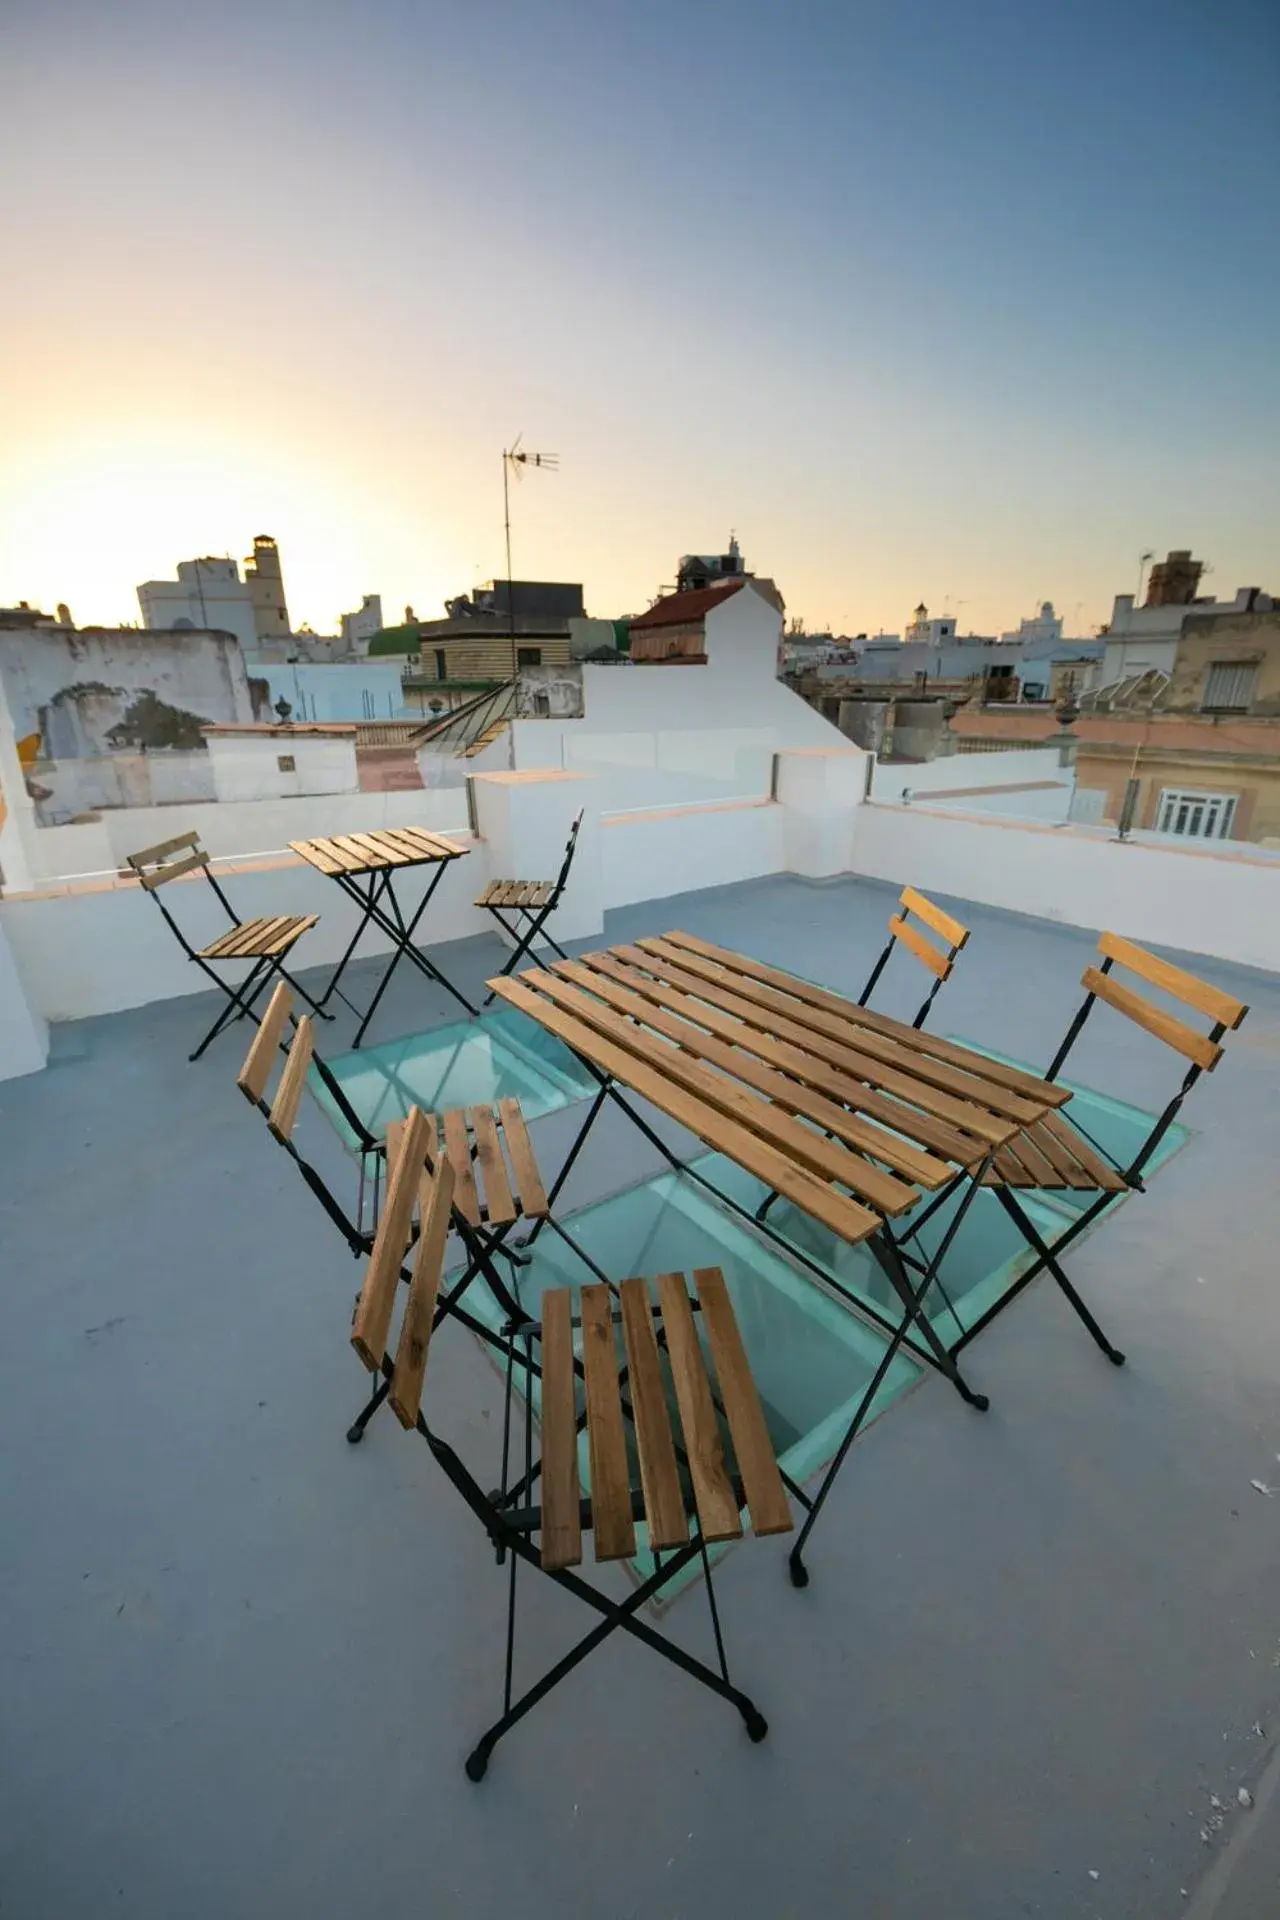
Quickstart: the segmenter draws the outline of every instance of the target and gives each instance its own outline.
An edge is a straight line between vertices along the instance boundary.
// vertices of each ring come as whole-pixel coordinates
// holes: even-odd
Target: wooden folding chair
[[[866,1006],[888,962],[896,944],[900,943],[934,975],[933,983],[912,1024],[916,1029],[923,1026],[940,988],[949,977],[956,959],[970,937],[970,932],[958,921],[916,890],[906,886],[899,896],[900,911],[889,919],[889,940],[876,962],[858,999],[858,1006]],[[921,926],[939,937],[944,944],[940,947],[922,931]],[[913,914],[920,927],[908,919]]]
[[[488,911],[515,944],[498,977],[506,976],[515,970],[537,939],[542,938],[562,960],[568,957],[545,928],[547,921],[559,905],[570,874],[583,815],[581,810],[573,821],[560,871],[555,881],[493,880],[473,904]],[[491,986],[482,1005],[488,1005],[496,995]]]
[[[292,1158],[306,1182],[356,1257],[367,1255],[376,1223],[382,1147],[369,1133],[350,1104],[341,1085],[315,1049],[312,1016],[293,1017],[289,987],[282,981],[277,985],[236,1079],[237,1087],[265,1118],[271,1136]],[[324,1086],[355,1139],[359,1168],[359,1182],[354,1219],[297,1143],[296,1135],[303,1094],[313,1074]],[[274,1069],[280,1068],[274,1092],[268,1092]]]
[[[126,863],[155,902],[184,951],[227,997],[228,1003],[189,1058],[195,1062],[211,1042],[230,1022],[247,1016],[256,1022],[253,1004],[276,975],[286,980],[318,1014],[321,1008],[286,970],[283,963],[299,939],[318,923],[319,915],[282,915],[241,921],[212,871],[209,854],[200,847],[198,835],[191,833],[176,837],[126,857]],[[197,950],[158,891],[170,881],[201,870],[232,923],[227,932]],[[236,988],[215,969],[217,965],[251,961],[249,973]]]
[[[288,989],[282,982],[276,989],[237,1078],[237,1087],[262,1115],[274,1140],[287,1152],[356,1258],[368,1256],[384,1205],[389,1204],[396,1163],[409,1126],[409,1119],[392,1122],[383,1141],[372,1135],[349,1102],[341,1084],[315,1048],[313,1022],[308,1014],[294,1022]],[[603,1279],[602,1271],[569,1230],[553,1216],[519,1101],[505,1097],[496,1103],[418,1117],[433,1139],[443,1130],[443,1151],[454,1169],[452,1225],[463,1247],[464,1263],[440,1311],[454,1311],[475,1331],[484,1334],[483,1324],[457,1306],[473,1281],[482,1275],[507,1322],[526,1318],[518,1300],[518,1273],[530,1257],[506,1242],[521,1222],[550,1227],[566,1242],[589,1272]],[[303,1092],[312,1076],[320,1083],[350,1132],[360,1169],[354,1216],[298,1144],[297,1134]],[[348,1442],[357,1444],[388,1391],[384,1381],[347,1429]],[[510,1283],[497,1263],[501,1259],[512,1272]]]
[[[1098,943],[1101,965],[1087,967],[1081,979],[1086,995],[1043,1078],[1056,1081],[1095,1004],[1100,1002],[1129,1019],[1189,1063],[1183,1079],[1128,1163],[1122,1166],[1063,1111],[1055,1112],[1028,1129],[1010,1146],[998,1152],[986,1180],[1037,1256],[1015,1285],[957,1340],[951,1352],[959,1352],[1042,1271],[1048,1270],[1101,1350],[1118,1366],[1124,1362],[1062,1270],[1061,1255],[1122,1192],[1144,1191],[1143,1172],[1202,1072],[1213,1071],[1222,1055],[1224,1035],[1242,1025],[1248,1005],[1114,933],[1103,932]],[[1054,1189],[1096,1193],[1096,1198],[1049,1248],[1015,1196],[1020,1190]],[[1207,1034],[1111,976],[1116,965],[1207,1019],[1212,1024]]]
[[[502,1716],[482,1736],[465,1762],[469,1779],[483,1779],[495,1744],[614,1630],[622,1630],[645,1643],[737,1708],[753,1741],[764,1739],[768,1725],[752,1700],[731,1684],[706,1545],[741,1537],[744,1505],[757,1535],[790,1531],[791,1514],[723,1276],[717,1268],[695,1273],[696,1301],[679,1273],[658,1276],[658,1305],[643,1278],[582,1287],[576,1317],[570,1288],[547,1290],[539,1315],[488,1339],[505,1350],[506,1397],[498,1488],[478,1477],[423,1416],[422,1397],[433,1331],[440,1324],[443,1247],[456,1190],[453,1165],[415,1111],[409,1119],[352,1328],[352,1344],[365,1366],[386,1376],[391,1407],[406,1429],[416,1428],[510,1569]],[[517,1574],[520,1561],[537,1568],[600,1615],[602,1620],[519,1698],[512,1697]],[[699,1661],[639,1618],[640,1610],[699,1557],[706,1577],[718,1668]],[[656,1569],[619,1605],[572,1571],[583,1561],[583,1532],[592,1532],[598,1562],[634,1556],[638,1523],[644,1523]],[[412,1257],[412,1275],[394,1357],[388,1348],[400,1272],[406,1257]],[[584,1499],[579,1476],[580,1438],[584,1425],[592,1492]],[[541,1454],[534,1460],[534,1393],[540,1398]],[[695,1326],[694,1310],[700,1311],[718,1392]],[[411,1251],[411,1217],[416,1196],[422,1230]],[[513,1426],[523,1418],[523,1449],[513,1443]],[[631,1472],[628,1427],[640,1471]]]

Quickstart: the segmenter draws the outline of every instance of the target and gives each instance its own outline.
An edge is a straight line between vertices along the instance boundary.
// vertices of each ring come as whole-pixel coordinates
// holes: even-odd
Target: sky
[[[259,532],[280,540],[292,621],[324,631],[376,590],[388,621],[504,573],[501,453],[516,435],[561,463],[512,490],[514,575],[583,581],[589,612],[609,616],[646,607],[687,551],[720,551],[730,533],[811,629],[900,632],[918,600],[974,632],[1003,632],[1052,596],[1072,633],[1091,632],[1136,583],[1140,553],[1187,545],[1213,565],[1203,591],[1280,586],[1280,16],[1275,0],[358,0],[2,0],[0,31],[0,603],[68,604],[81,625],[138,619],[135,586],[200,553],[245,555]]]

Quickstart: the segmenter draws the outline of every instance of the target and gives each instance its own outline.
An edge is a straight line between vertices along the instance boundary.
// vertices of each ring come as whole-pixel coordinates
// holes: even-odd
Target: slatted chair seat
[[[277,915],[241,921],[211,867],[209,854],[201,847],[198,835],[188,832],[126,857],[126,863],[145,893],[151,896],[189,959],[196,963],[226,998],[227,1004],[189,1058],[195,1062],[219,1033],[234,1021],[246,1017],[258,1024],[254,1003],[274,980],[278,985],[287,982],[323,1019],[332,1018],[285,969],[283,962],[301,937],[318,924],[319,915]],[[231,923],[227,931],[197,950],[160,892],[169,882],[202,873]],[[238,961],[250,962],[248,974],[236,985],[224,977],[217,968]]]
[[[475,906],[488,912],[513,945],[499,977],[504,977],[513,972],[530,952],[535,941],[541,939],[562,959],[567,957],[547,929],[547,923],[560,904],[570,874],[583,816],[580,811],[572,823],[561,868],[555,880],[499,879],[491,880],[474,902]],[[487,1005],[495,998],[492,985],[483,1004]]]
[[[506,906],[515,907],[540,907],[549,903],[556,883],[549,881],[529,882],[501,879],[490,882],[475,902],[476,907]]]
[[[695,1272],[696,1294],[720,1389],[717,1396],[695,1326],[692,1303],[682,1273],[659,1275],[656,1307],[646,1279],[628,1278],[615,1291],[599,1283],[581,1288],[580,1319],[591,1493],[584,1515],[579,1481],[577,1392],[571,1291],[561,1288],[545,1292],[541,1301],[543,1483],[541,1521],[541,1565],[550,1570],[581,1564],[583,1525],[593,1532],[596,1561],[628,1558],[636,1552],[636,1523],[645,1523],[651,1549],[672,1550],[687,1546],[694,1514],[704,1540],[715,1543],[741,1537],[740,1507],[746,1504],[757,1536],[791,1531],[791,1513],[723,1274],[716,1268]],[[632,1486],[619,1367],[619,1329],[640,1475],[640,1486]],[[728,1459],[716,1398],[723,1410],[734,1461]],[[676,1425],[668,1401],[668,1377],[680,1416]],[[684,1485],[677,1454],[686,1462]]]
[[[549,1212],[546,1191],[519,1102],[513,1098],[504,1098],[495,1103],[445,1110],[439,1117],[445,1151],[455,1172],[454,1205],[471,1227],[507,1228],[521,1218],[544,1219]],[[402,1144],[406,1121],[395,1121],[387,1129],[386,1152],[389,1175]],[[437,1117],[427,1116],[434,1127]]]
[[[201,957],[207,959],[258,958],[281,955],[289,951],[299,938],[318,923],[319,915],[263,917],[242,923],[201,949]]]
[[[998,1184],[1020,1189],[1099,1191],[1114,1195],[1128,1191],[1123,1173],[1103,1158],[1063,1115],[1055,1113],[1024,1129],[1013,1143],[998,1150],[984,1184]]]

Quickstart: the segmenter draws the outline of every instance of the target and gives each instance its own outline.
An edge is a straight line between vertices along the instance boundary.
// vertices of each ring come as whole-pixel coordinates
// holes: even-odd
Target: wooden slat
[[[795,1020],[807,1028],[852,1048],[929,1087],[948,1094],[975,1114],[998,1115],[1026,1124],[1038,1116],[1048,1102],[1033,1101],[979,1077],[973,1070],[960,1070],[927,1054],[914,1052],[898,1040],[875,1030],[854,1030],[847,1016],[830,1015],[775,989],[740,977],[729,979],[733,991],[776,1014]],[[667,946],[665,942],[646,938],[636,943],[645,951],[678,958],[695,976],[717,985],[724,984],[729,970]],[[966,1121],[954,1105],[952,1111],[944,1116],[977,1132],[976,1122]]]
[[[1215,1022],[1233,1030],[1238,1028],[1249,1010],[1247,1004],[1118,935],[1104,931],[1099,938],[1098,946],[1103,955],[1202,1013]]]
[[[207,869],[209,862],[207,853],[199,851],[150,873],[140,873],[138,877],[141,886],[147,890],[154,890],[166,883],[198,869]]]
[[[1065,1183],[1060,1170],[1036,1142],[1040,1123],[1025,1130],[997,1156],[996,1170],[1003,1172],[1001,1155],[1008,1155],[1012,1163],[1012,1184],[1055,1189]]]
[[[1031,1177],[1040,1170],[1037,1155],[1047,1162],[1053,1176],[1046,1184],[1080,1190],[1091,1189],[1095,1183],[1083,1170],[1069,1140],[1055,1136],[1043,1128],[1028,1130],[1013,1143],[1020,1161]]]
[[[712,1070],[554,975],[545,974],[537,981],[538,989],[621,1046],[653,1065],[663,1076],[725,1114],[817,1177],[845,1185],[883,1211],[898,1214],[917,1202],[919,1191],[883,1172],[846,1147],[830,1141],[751,1090],[738,1079]]]
[[[1185,1057],[1211,1072],[1223,1052],[1220,1046],[1175,1017],[1154,1007],[1140,996],[1091,966],[1081,978],[1086,989]]]
[[[292,995],[286,983],[280,980],[274,990],[262,1020],[255,1033],[236,1084],[249,1100],[255,1103],[263,1097],[272,1066],[292,1005]]]
[[[330,836],[310,843],[312,848],[332,863],[331,872],[339,873],[363,872],[365,865],[365,856],[356,854],[342,846],[337,838]]]
[[[314,1041],[312,1016],[308,1014],[299,1019],[268,1119],[268,1127],[275,1138],[283,1143],[291,1137],[295,1124],[310,1065]]]
[[[889,932],[913,953],[920,961],[940,979],[944,980],[948,977],[952,963],[949,954],[938,949],[920,932],[899,914],[889,920]]]
[[[858,1156],[850,1165],[842,1165],[838,1177],[880,1211],[896,1214],[915,1204],[920,1197],[917,1189],[861,1159],[861,1152],[877,1152],[884,1138],[877,1130],[752,1057],[704,1033],[689,1022],[664,1011],[578,962],[559,962],[549,970],[599,996],[610,1007],[644,1023],[690,1053],[732,1075],[738,1082],[763,1094],[786,1114],[806,1114],[854,1148]],[[937,1160],[935,1187],[951,1177],[952,1168]]]
[[[518,1218],[491,1106],[481,1105],[469,1108],[467,1116],[476,1141],[476,1161],[482,1176],[483,1196],[489,1224],[495,1226],[509,1224]]]
[[[683,1274],[666,1272],[656,1277],[666,1342],[700,1527],[708,1542],[740,1538],[741,1524],[736,1497],[726,1469],[721,1435]]]
[[[183,848],[190,848],[194,849],[198,847],[198,833],[193,832],[176,836],[139,851],[126,856],[127,863],[132,866],[139,867],[152,864]]]
[[[922,1185],[937,1184],[928,1168],[929,1154],[924,1171],[912,1161],[912,1141],[920,1141],[943,1158],[963,1167],[982,1155],[985,1143],[892,1096],[857,1080],[830,1062],[845,1062],[845,1050],[796,1028],[802,1040],[794,1044],[781,1035],[785,1024],[759,1015],[753,1025],[668,983],[679,975],[635,949],[635,959],[654,969],[654,978],[618,958],[630,950],[621,946],[608,953],[583,956],[584,962],[613,971],[637,992],[673,1009],[692,1021],[785,1071],[791,1078],[831,1096],[843,1106],[868,1115],[890,1129],[882,1157]]]
[[[1048,1153],[1047,1142],[1051,1139],[1068,1150],[1085,1175],[1089,1186],[1108,1191],[1127,1191],[1127,1184],[1123,1177],[1079,1132],[1066,1118],[1055,1113],[1048,1115],[1022,1138],[1032,1137]]]
[[[430,1136],[434,1138],[434,1125],[429,1129],[427,1117],[415,1106],[408,1113],[400,1151],[390,1176],[387,1200],[383,1207],[372,1252],[353,1321],[351,1343],[370,1371],[379,1371],[385,1351],[400,1269],[407,1243]]]
[[[519,981],[499,975],[485,983],[501,998],[565,1041],[571,1048],[618,1079],[716,1150],[720,1151],[851,1244],[859,1243],[880,1226],[879,1216],[826,1185],[708,1105],[681,1090],[634,1055],[608,1041]]]
[[[500,883],[492,880],[484,889],[481,895],[475,899],[474,904],[477,908],[484,908],[493,903],[494,896]]]
[[[442,836],[422,828],[414,826],[395,830],[398,834],[404,836],[419,847],[422,853],[434,860],[460,857],[465,851]]]
[[[658,1549],[676,1548],[688,1542],[688,1527],[653,1320],[651,1296],[645,1279],[633,1278],[622,1281],[619,1293],[628,1367],[628,1393],[633,1415],[650,1547]]]
[[[864,1034],[854,1030],[842,1042],[831,1038],[814,1027],[791,1019],[735,989],[718,987],[681,969],[673,976],[679,985],[772,1034],[777,1034],[837,1064],[843,1071],[920,1108],[964,1132],[998,1145],[1015,1133],[1018,1123],[993,1115],[989,1110],[934,1088],[912,1072],[899,1071],[862,1049]],[[644,942],[636,957],[643,963],[656,943]]]
[[[534,897],[531,904],[535,907],[545,906],[551,899],[555,889],[555,882],[542,882],[535,887]]]
[[[328,877],[345,870],[345,862],[336,859],[323,841],[291,841],[289,844],[292,851]]]
[[[292,916],[278,916],[271,919],[255,919],[230,929],[201,951],[202,957],[222,959],[256,957],[260,941],[292,920]]]
[[[268,947],[264,948],[264,953],[272,957],[278,956],[294,945],[305,933],[318,924],[319,915],[310,915],[294,919],[288,927],[281,931]]]
[[[541,1459],[541,1565],[553,1571],[581,1563],[582,1553],[571,1294],[568,1288],[556,1288],[543,1293],[540,1308],[542,1326]]]
[[[454,1169],[456,1181],[454,1203],[467,1221],[475,1227],[482,1223],[464,1109],[456,1108],[445,1111],[443,1117],[445,1148]]]
[[[549,1210],[544,1186],[519,1102],[513,1098],[505,1098],[498,1101],[498,1109],[521,1211],[526,1218],[544,1217]]]
[[[388,1188],[394,1174],[395,1166],[403,1141],[406,1124],[405,1119],[398,1119],[388,1122],[385,1139],[386,1169],[386,1180]]]
[[[905,887],[900,894],[900,904],[903,909],[913,914],[938,934],[949,946],[957,951],[963,948],[970,936],[970,931],[926,896],[911,887]]]
[[[365,849],[370,858],[383,866],[399,866],[412,864],[412,856],[395,844],[387,833],[379,831],[371,833],[355,833],[345,837]]]
[[[841,1017],[896,1039],[914,1051],[923,1052],[1021,1094],[1038,1103],[1064,1105],[1071,1099],[1070,1090],[1051,1085],[1035,1074],[993,1060],[966,1047],[855,1004],[829,990],[677,930],[664,936],[666,941],[738,971]]]
[[[604,1284],[584,1285],[580,1299],[595,1558],[601,1561],[628,1557],[635,1552],[635,1536],[625,1431],[618,1377],[611,1291]]]
[[[432,1174],[424,1174],[420,1186],[421,1227],[388,1397],[392,1410],[406,1429],[414,1428],[418,1416],[450,1222],[454,1175],[447,1157],[441,1155]]]
[[[758,1536],[791,1531],[793,1522],[764,1415],[722,1271],[715,1267],[695,1270],[694,1279],[740,1475],[746,1495],[753,1530]]]
[[[389,841],[403,854],[407,862],[414,865],[421,865],[435,858],[410,830],[397,828],[393,829],[385,828],[379,830],[379,838]]]

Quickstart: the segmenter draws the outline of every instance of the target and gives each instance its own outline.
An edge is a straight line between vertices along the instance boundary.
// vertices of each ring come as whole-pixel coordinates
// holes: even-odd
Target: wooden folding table
[[[472,1016],[477,1010],[412,939],[447,865],[469,852],[436,834],[418,828],[406,827],[290,842],[292,850],[336,884],[355,902],[361,913],[359,924],[329,983],[320,1007],[336,992],[351,1006],[338,984],[367,926],[372,922],[391,939],[393,952],[370,1004],[363,1015],[352,1046],[357,1048],[402,956],[406,954],[422,973],[446,988]],[[396,880],[406,872],[430,868],[430,878],[420,901],[407,922],[396,893]]]
[[[803,1584],[801,1551],[821,1503],[900,1346],[946,1375],[967,1403],[985,1409],[986,1397],[971,1390],[924,1308],[944,1261],[968,1209],[1002,1156],[1034,1152],[1047,1165],[1067,1152],[1052,1117],[1071,1097],[1068,1090],[850,1002],[824,988],[679,931],[488,982],[496,994],[564,1041],[598,1082],[599,1090],[550,1194],[552,1205],[606,1098],[618,1104],[673,1168],[699,1181],[858,1312],[891,1336],[792,1553],[792,1576]],[[894,1319],[774,1229],[766,1215],[778,1195],[850,1244],[865,1244],[891,1284],[903,1311]],[[753,1214],[680,1158],[624,1095],[634,1093],[765,1185],[766,1198]],[[926,1220],[953,1198],[956,1203],[931,1258],[911,1249]]]

